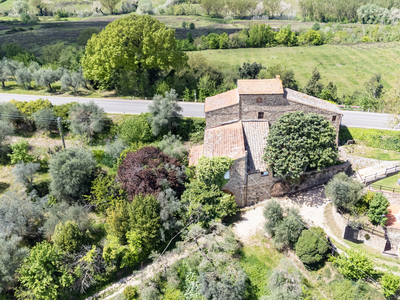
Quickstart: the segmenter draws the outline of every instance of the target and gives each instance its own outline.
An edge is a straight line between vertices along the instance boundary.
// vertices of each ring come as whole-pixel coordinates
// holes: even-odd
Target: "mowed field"
[[[310,77],[313,69],[317,67],[321,74],[324,84],[333,81],[338,87],[338,91],[339,95],[351,93],[355,90],[364,88],[364,83],[370,79],[376,73],[380,73],[386,90],[390,89],[394,81],[396,74],[400,74],[400,43],[375,43],[373,44],[339,45],[307,46],[303,47],[247,48],[242,49],[210,50],[189,53],[189,55],[197,55],[200,53],[205,56],[210,63],[214,65],[225,64],[236,65],[240,65],[246,62],[251,63],[255,62],[260,63],[265,67],[280,64],[293,70],[295,74],[295,77],[303,87]]]

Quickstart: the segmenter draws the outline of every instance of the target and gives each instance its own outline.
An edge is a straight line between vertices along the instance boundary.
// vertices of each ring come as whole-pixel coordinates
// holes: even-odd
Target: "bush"
[[[322,43],[322,39],[320,33],[314,30],[310,30],[308,31],[300,37],[299,42],[300,40],[300,44],[305,45],[321,45]]]
[[[50,189],[52,194],[59,200],[68,201],[74,201],[83,199],[83,196],[89,193],[91,184],[93,180],[96,166],[96,162],[91,152],[83,149],[67,149],[64,151],[57,153],[50,159],[49,172],[51,179]]]
[[[183,144],[180,138],[170,133],[168,135],[164,135],[163,140],[158,143],[158,147],[166,154],[177,159],[182,161],[183,159],[187,157],[188,152],[186,148]]]
[[[81,247],[83,243],[83,239],[84,237],[77,224],[73,221],[67,221],[64,223],[60,223],[56,225],[54,233],[52,237],[52,241],[54,244],[55,248],[59,250],[64,251],[71,253],[78,251]]]
[[[310,230],[304,230],[298,240],[295,247],[296,254],[299,258],[308,268],[313,269],[317,269],[321,267],[321,263],[326,259],[326,256],[329,250],[328,241],[327,241],[325,233],[322,228],[311,227]]]
[[[279,224],[282,222],[283,218],[283,211],[281,206],[277,201],[273,199],[268,202],[264,209],[263,213],[266,220],[265,227],[265,229],[270,236],[273,237],[275,236],[275,231]]]
[[[328,183],[325,187],[325,195],[331,199],[333,203],[338,209],[343,207],[350,210],[354,209],[361,197],[361,192],[364,187],[360,182],[348,176],[343,172],[334,176]]]
[[[97,133],[101,132],[105,125],[105,116],[104,109],[99,107],[93,100],[88,103],[78,103],[70,108],[69,115],[70,124],[70,128],[73,133],[77,135],[86,135],[89,137],[93,137]]]
[[[277,249],[282,250],[283,248],[288,246],[293,247],[298,240],[305,226],[301,223],[302,219],[297,210],[293,209],[294,208],[289,208],[287,215],[278,225],[275,230],[275,237],[273,241],[274,245]]]
[[[187,24],[184,20],[182,23],[182,28],[186,28]]]
[[[33,118],[35,122],[36,127],[41,130],[44,130],[49,131],[52,129],[57,128],[56,122],[57,122],[52,109],[48,108],[44,108],[34,113],[33,114]]]
[[[347,249],[346,251],[348,256],[346,258],[344,254],[341,256],[336,256],[331,258],[335,265],[337,265],[340,272],[342,274],[348,279],[357,280],[365,278],[366,274],[370,276],[374,274],[374,267],[372,261],[368,257],[366,253],[355,251],[357,250]]]
[[[178,196],[182,193],[184,180],[186,179],[185,168],[178,160],[165,154],[155,147],[143,147],[136,152],[129,152],[118,169],[118,178],[121,183],[123,188],[128,194],[128,198],[131,200],[134,196],[139,194],[146,195],[153,195],[157,197],[160,191],[167,186],[175,191]]]
[[[33,156],[28,154],[29,148],[28,142],[24,140],[21,140],[11,145],[10,148],[12,149],[12,153],[7,155],[11,158],[11,164],[17,164],[15,163],[23,162],[27,163],[33,161]]]
[[[20,112],[14,103],[9,102],[5,102],[0,104],[0,114],[1,120],[5,121],[15,126],[21,123],[21,114]]]
[[[229,181],[223,177],[227,173],[234,162],[234,160],[228,157],[216,157],[210,158],[203,156],[199,159],[196,169],[196,175],[198,180],[204,182],[208,186],[215,185],[221,188]]]
[[[135,116],[133,116],[128,119],[124,120],[124,122],[120,125],[119,129],[120,137],[122,140],[128,144],[136,143],[140,142],[145,143],[153,141],[153,137],[150,124],[148,120],[151,114],[147,113],[146,114],[142,114]]]
[[[32,101],[19,101],[13,100],[9,101],[15,105],[22,115],[29,117],[30,117],[35,113],[43,109],[51,109],[53,106],[49,100],[40,98],[40,99]]]
[[[110,143],[111,142],[107,142],[105,149],[103,161],[104,165],[111,167],[116,163],[122,151],[127,148],[125,144],[121,139],[117,138],[114,142]]]
[[[381,279],[381,284],[384,289],[383,290],[385,297],[389,297],[397,292],[400,286],[400,277],[390,272],[389,273],[385,273],[384,275]]]
[[[123,294],[126,300],[132,300],[137,299],[138,294],[137,291],[137,287],[129,286],[128,286],[124,289]]]
[[[40,163],[26,163],[26,164],[22,161],[21,161],[13,168],[12,173],[14,176],[15,182],[21,184],[29,190],[27,191],[31,191],[34,185],[33,180],[34,180],[34,176],[37,171],[40,167]]]
[[[368,217],[372,224],[376,225],[380,224],[381,226],[385,226],[388,219],[384,215],[388,214],[388,209],[387,209],[390,204],[387,198],[382,195],[384,194],[380,193],[375,193],[373,200],[371,201],[368,213]]]
[[[189,27],[191,30],[195,29],[195,24],[194,23],[190,23],[189,26]]]
[[[99,28],[95,27],[89,27],[82,30],[81,31],[78,37],[76,42],[78,46],[82,46],[82,47],[86,46],[87,42],[92,36],[93,34],[97,34],[101,31]]]
[[[206,123],[204,118],[180,118],[178,122],[178,125],[176,130],[176,134],[181,137],[183,141],[190,141],[196,143],[204,140],[204,135],[205,127]]]

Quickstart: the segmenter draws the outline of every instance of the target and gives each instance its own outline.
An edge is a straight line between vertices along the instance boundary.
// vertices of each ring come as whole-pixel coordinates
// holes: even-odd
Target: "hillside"
[[[238,49],[216,50],[209,50],[193,53],[189,53],[189,55],[196,55],[200,53],[206,57],[212,64],[218,64],[222,62],[232,65],[239,65],[245,62],[251,63],[255,62],[260,63],[266,67],[277,64],[281,64],[294,71],[295,77],[301,85],[305,85],[311,74],[313,68],[317,67],[321,74],[324,82],[333,81],[338,87],[338,91],[339,95],[351,93],[356,90],[363,88],[363,84],[368,80],[376,73],[381,73],[385,88],[389,89],[393,83],[396,74],[400,67],[400,43],[375,43],[373,44],[339,45],[324,45],[316,47],[294,47],[254,48]]]

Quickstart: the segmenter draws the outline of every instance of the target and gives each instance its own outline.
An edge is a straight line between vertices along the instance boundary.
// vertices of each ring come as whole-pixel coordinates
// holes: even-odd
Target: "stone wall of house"
[[[341,172],[345,172],[349,174],[351,171],[351,166],[350,162],[346,161],[345,163],[325,168],[320,171],[312,171],[303,173],[300,177],[298,183],[289,185],[286,181],[280,180],[274,183],[272,187],[270,192],[272,196],[280,196],[291,193],[295,193],[302,190],[305,190],[314,186],[326,183],[335,175]]]
[[[271,172],[267,175],[263,176],[259,171],[258,173],[249,174],[247,181],[247,200],[245,205],[252,205],[264,200],[271,198],[271,194],[270,196],[272,186],[280,179],[273,177]]]
[[[367,245],[372,248],[373,248],[378,251],[382,252],[385,250],[386,242],[387,242],[385,238],[383,237],[381,237],[370,232],[360,229],[358,235],[358,239],[359,241],[363,241],[365,245]],[[368,233],[369,239],[365,238],[365,234],[366,236]]]
[[[231,106],[212,111],[207,112],[205,113],[206,123],[206,128],[210,128],[218,126],[224,123],[235,121],[240,119],[239,114],[239,104],[236,104]]]
[[[397,253],[399,249],[400,241],[400,230],[395,228],[387,227],[386,228],[386,232],[387,238],[390,243],[392,251],[394,250]]]
[[[230,178],[227,184],[224,185],[222,189],[224,191],[234,195],[235,197],[236,204],[240,207],[246,206],[246,187],[247,175],[245,171],[247,168],[247,153],[246,156],[235,160],[234,165],[230,169]]]

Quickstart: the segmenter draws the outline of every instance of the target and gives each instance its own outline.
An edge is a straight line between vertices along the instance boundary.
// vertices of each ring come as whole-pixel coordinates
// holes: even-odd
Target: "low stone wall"
[[[386,242],[387,242],[385,238],[375,235],[372,233],[371,232],[360,229],[358,235],[358,241],[363,241],[365,245],[369,246],[381,252],[383,252],[385,250]],[[369,239],[368,239],[364,236],[368,235],[369,237]]]
[[[386,234],[391,246],[392,252],[393,252],[397,253],[399,249],[398,249],[400,242],[400,229],[388,227],[386,229]]]
[[[325,168],[320,171],[314,171],[306,172],[301,175],[298,183],[290,185],[286,182],[282,180],[277,181],[272,187],[271,191],[271,195],[275,197],[298,192],[318,185],[326,183],[335,175],[342,172],[349,174],[351,173],[351,164],[348,160],[345,163]]]

